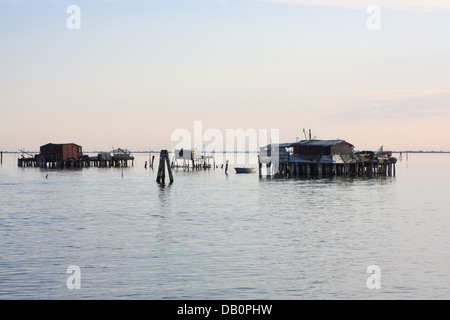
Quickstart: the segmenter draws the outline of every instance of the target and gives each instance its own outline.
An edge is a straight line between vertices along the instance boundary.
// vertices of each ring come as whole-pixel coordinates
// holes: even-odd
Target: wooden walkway
[[[23,157],[18,159],[18,167],[29,167],[52,168],[71,168],[96,167],[127,167],[129,164],[134,165],[134,158],[131,154],[119,153],[112,155],[108,153],[101,153],[96,156],[90,157],[86,155],[79,159],[68,159],[64,160],[58,159],[51,159],[38,155],[31,157]]]

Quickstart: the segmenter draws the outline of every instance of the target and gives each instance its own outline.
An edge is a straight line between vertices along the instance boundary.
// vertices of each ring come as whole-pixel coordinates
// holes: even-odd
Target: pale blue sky
[[[436,1],[428,8],[417,6],[399,9],[381,5],[381,30],[369,30],[365,24],[369,16],[365,9],[372,2],[336,1],[336,5],[309,5],[307,0],[291,0],[302,5],[250,0],[77,1],[0,1],[0,150],[24,149],[34,150],[48,142],[73,142],[83,145],[85,150],[108,149],[112,146],[121,146],[136,150],[172,148],[171,133],[178,128],[193,130],[194,120],[202,120],[204,129],[280,129],[281,141],[293,141],[302,135],[302,128],[310,128],[319,139],[343,138],[360,149],[376,149],[382,144],[389,149],[450,149],[450,11]],[[81,30],[68,30],[66,8],[73,3],[81,8]]]

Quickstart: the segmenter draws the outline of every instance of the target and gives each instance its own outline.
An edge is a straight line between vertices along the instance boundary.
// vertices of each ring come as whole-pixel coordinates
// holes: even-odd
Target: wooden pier
[[[129,160],[133,166],[134,157],[130,156],[129,158],[119,157],[119,158],[112,156],[111,159],[106,158],[106,160],[104,156],[96,156],[92,157],[86,156],[80,159],[75,159],[59,160],[53,159],[49,160],[47,159],[43,159],[38,156],[31,158],[18,158],[18,167],[33,167],[48,168],[52,169],[57,168],[73,168],[96,167],[125,167],[129,166]]]
[[[134,163],[134,158],[129,151],[118,148],[118,149],[113,150],[113,154],[103,152],[94,157],[89,157],[89,166],[93,165],[97,167],[127,167],[130,160],[133,167]]]
[[[263,176],[263,169],[265,169],[265,175],[269,176],[296,177],[313,177],[355,175],[364,176],[368,175],[391,176],[395,176],[395,166],[397,159],[393,157],[391,152],[387,151],[379,151],[379,152],[367,151],[353,152],[353,145],[341,140],[308,140],[294,143],[271,145],[261,148],[259,158],[259,175]],[[287,150],[294,148],[292,152]]]
[[[209,155],[204,152],[201,154],[197,152],[193,149],[182,149],[178,150],[174,150],[174,156],[172,164],[172,168],[182,168],[186,170],[196,170],[216,168],[215,159],[213,155]]]
[[[128,150],[119,148],[113,150],[112,154],[103,152],[95,156],[83,155],[81,146],[73,144],[48,144],[41,147],[41,153],[33,156],[29,153],[26,157],[23,153],[18,160],[18,166],[21,167],[59,168],[70,168],[99,167],[127,167],[129,164],[134,165],[134,158]]]

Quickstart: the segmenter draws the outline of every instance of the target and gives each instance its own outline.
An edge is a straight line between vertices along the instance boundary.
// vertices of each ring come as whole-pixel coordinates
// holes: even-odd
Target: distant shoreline
[[[393,153],[402,153],[419,154],[423,153],[424,154],[436,153],[441,154],[446,154],[450,153],[450,151],[392,151],[388,150]],[[219,154],[232,153],[258,153],[258,151],[218,151],[214,152],[208,151],[206,153],[210,154],[211,153]],[[141,153],[147,154],[150,153],[155,153],[157,154],[161,152],[159,151],[129,151],[132,153],[136,153],[134,154]],[[103,152],[110,153],[113,151],[84,151],[84,153],[101,153]],[[21,153],[23,152],[17,151],[0,151],[1,152],[5,154],[17,153]],[[25,151],[25,152],[22,153],[34,154],[39,154],[39,152],[35,151]],[[168,151],[169,153],[173,153],[173,151]]]

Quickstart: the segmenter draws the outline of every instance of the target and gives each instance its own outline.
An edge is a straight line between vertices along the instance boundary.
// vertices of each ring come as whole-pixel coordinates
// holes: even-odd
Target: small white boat
[[[239,167],[235,167],[236,174],[237,173],[254,173],[256,172],[256,168]]]

